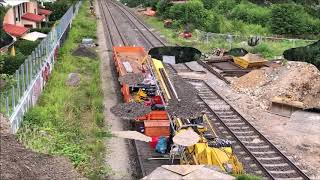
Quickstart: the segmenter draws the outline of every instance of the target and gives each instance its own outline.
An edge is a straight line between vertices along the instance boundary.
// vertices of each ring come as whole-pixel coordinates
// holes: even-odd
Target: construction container
[[[137,118],[137,120],[142,121],[148,121],[153,120],[151,121],[160,120],[168,120],[168,116],[166,111],[153,111],[148,114]]]
[[[145,131],[145,135],[149,136],[150,137],[165,136],[169,136],[170,134],[170,125],[169,120],[154,120],[152,121],[144,121]]]
[[[243,68],[256,68],[264,66],[266,64],[267,60],[259,56],[259,55],[249,53],[244,56],[240,57],[233,57],[234,62]]]
[[[118,73],[119,77],[129,74],[131,74],[140,73],[146,69],[146,68],[143,64],[143,60],[146,58],[147,54],[144,49],[143,47],[129,47],[123,46],[125,47],[114,47],[113,49],[115,66]],[[129,89],[129,85],[125,84],[122,84],[121,91],[123,95],[125,103],[126,102],[130,102],[132,98]]]

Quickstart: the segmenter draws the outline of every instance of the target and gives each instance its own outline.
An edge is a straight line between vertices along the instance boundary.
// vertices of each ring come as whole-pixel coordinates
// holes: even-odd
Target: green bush
[[[61,0],[57,1],[53,2],[55,3],[47,2],[49,3],[44,3],[45,8],[52,11],[54,12],[49,16],[49,21],[55,21],[60,20],[70,7],[72,3],[73,2],[71,2],[67,0]]]
[[[35,49],[38,45],[40,41],[39,40],[32,42],[34,41],[22,40],[17,40],[19,41],[15,42],[15,46],[17,51],[21,52],[23,55],[27,56],[31,54]]]
[[[205,26],[207,18],[208,18],[208,13],[204,7],[202,2],[197,0],[194,0],[190,1],[186,2],[188,3],[176,4],[171,7],[170,8],[169,13],[169,17],[173,19],[173,20],[177,20],[182,23],[179,25],[184,25],[184,26],[188,25],[190,27],[196,27],[200,29],[201,29]]]
[[[51,31],[51,28],[49,27],[45,27],[41,28],[34,28],[29,31],[32,32],[38,32],[42,33],[47,34]]]
[[[221,31],[221,25],[223,22],[220,16],[215,11],[211,10],[208,14],[209,14],[207,18],[207,20],[205,26],[205,30],[209,32],[211,32],[220,33]]]
[[[159,1],[160,0],[146,0],[143,2],[143,6],[148,7],[153,7],[151,8],[156,9],[156,6]]]
[[[219,0],[217,3],[217,4],[214,9],[219,13],[224,15],[228,17],[229,16],[232,9],[238,4],[237,0]]]
[[[215,8],[215,7],[218,2],[218,0],[202,0],[203,3],[205,8],[209,10]]]
[[[242,175],[238,176],[237,175],[236,180],[261,180],[262,178],[255,176],[247,174]]]
[[[241,20],[247,23],[255,24],[259,24],[263,26],[266,26],[270,17],[271,12],[272,11],[268,8],[261,7],[252,3],[242,3],[238,5],[231,11],[230,17],[237,20]]]
[[[156,6],[157,14],[159,17],[164,18],[168,18],[169,16],[169,10],[172,5],[170,2],[170,0],[160,0],[157,4]]]
[[[16,71],[24,62],[26,58],[23,54],[17,51],[16,54],[16,56],[5,55],[1,55],[0,58],[1,59],[0,62],[3,62],[3,66],[0,70],[0,74],[4,74],[13,75]]]
[[[303,7],[304,6],[293,4],[277,4],[272,7],[270,27],[271,27],[272,33],[276,34],[285,35],[298,36],[311,34],[315,35],[319,35],[320,29],[320,20],[314,18],[307,13]]]

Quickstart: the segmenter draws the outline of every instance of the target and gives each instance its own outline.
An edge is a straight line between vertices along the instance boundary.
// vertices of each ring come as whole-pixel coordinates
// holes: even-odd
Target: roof
[[[41,22],[45,17],[46,16],[40,15],[39,15],[31,13],[27,13],[25,14],[20,18],[27,20],[37,22]]]
[[[25,27],[15,25],[11,24],[4,24],[3,28],[5,32],[6,32],[11,35],[16,37],[20,37],[28,31],[29,29]]]
[[[48,15],[52,14],[52,11],[45,9],[39,9],[38,14],[41,15]]]
[[[30,2],[30,0],[4,0],[6,1],[2,4],[5,6],[13,6],[11,7],[16,6],[25,2]]]

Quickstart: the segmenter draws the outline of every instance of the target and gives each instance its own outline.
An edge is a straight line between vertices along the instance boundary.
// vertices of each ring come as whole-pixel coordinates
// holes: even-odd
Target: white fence
[[[78,3],[70,7],[69,9],[64,15],[56,26],[52,28],[52,31],[48,34],[46,38],[42,40],[38,46],[15,73],[15,78],[16,82],[10,89],[0,92],[0,111],[9,118],[11,126],[11,132],[16,133],[20,126],[23,119],[24,114],[28,111],[29,108],[35,105],[41,93],[42,92],[54,66],[55,61],[57,57],[57,53],[61,43],[65,38],[71,26],[73,19],[78,12],[82,2],[80,0]]]

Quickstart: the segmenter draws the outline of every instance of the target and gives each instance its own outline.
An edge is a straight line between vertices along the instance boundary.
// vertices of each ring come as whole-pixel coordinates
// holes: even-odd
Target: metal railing
[[[72,21],[75,16],[78,12],[82,2],[80,0],[78,3],[70,7],[69,9],[60,20],[58,24],[52,28],[51,32],[47,36],[46,38],[42,40],[32,53],[19,68],[14,75],[15,83],[9,88],[5,90],[0,91],[0,112],[9,118],[11,126],[11,132],[16,133],[20,126],[23,119],[24,114],[28,111],[29,108],[35,105],[39,97],[45,86],[49,76],[53,70],[57,55],[58,50],[65,34],[68,33],[69,27],[71,27]]]

